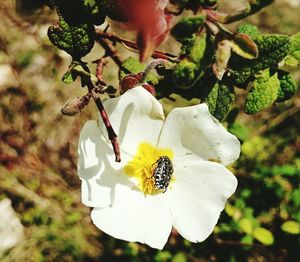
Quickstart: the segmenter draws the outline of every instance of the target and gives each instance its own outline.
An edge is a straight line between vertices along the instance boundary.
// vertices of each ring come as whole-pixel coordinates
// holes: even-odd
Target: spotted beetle
[[[165,156],[162,156],[153,164],[156,165],[153,171],[153,177],[152,177],[155,189],[158,190],[163,190],[163,194],[167,189],[169,185],[173,171],[173,165],[169,157]]]

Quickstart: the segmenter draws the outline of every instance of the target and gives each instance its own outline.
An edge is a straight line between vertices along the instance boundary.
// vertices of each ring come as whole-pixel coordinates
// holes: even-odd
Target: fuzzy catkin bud
[[[82,111],[85,106],[88,105],[88,104],[90,100],[90,96],[88,93],[88,95],[81,97],[74,98],[67,101],[61,110],[62,114],[65,115],[70,116],[74,116]]]

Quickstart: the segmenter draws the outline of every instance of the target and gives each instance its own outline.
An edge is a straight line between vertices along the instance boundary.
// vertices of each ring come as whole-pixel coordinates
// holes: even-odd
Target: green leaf
[[[248,114],[254,114],[259,112],[267,108],[272,105],[274,101],[276,101],[277,98],[280,85],[279,78],[278,80],[277,74],[270,76],[268,71],[266,71],[263,75],[256,79],[255,80],[253,86],[250,90],[247,97],[245,104],[245,112]]]
[[[277,72],[278,78],[280,82],[280,87],[278,93],[277,102],[282,102],[289,99],[297,92],[298,88],[296,83],[291,74],[287,72],[281,70],[277,70]]]
[[[239,226],[242,231],[248,234],[251,234],[253,230],[253,224],[251,220],[247,218],[242,218],[242,219],[238,221]]]
[[[296,67],[300,64],[300,60],[297,60],[294,56],[290,55],[286,55],[288,56],[284,59],[284,65],[286,65],[292,67]]]
[[[232,41],[231,40],[232,46],[232,51],[239,55],[239,56],[243,57],[247,59],[254,59],[258,57],[258,50],[257,46],[251,38],[246,34],[240,33],[236,33],[238,34],[235,34]]]
[[[79,75],[81,78],[90,79],[95,82],[97,81],[96,76],[90,73],[90,71],[86,64],[84,62],[72,61],[72,62],[69,67],[69,70],[63,75],[62,80],[65,84],[69,84],[74,82],[77,78]]]
[[[187,259],[184,253],[180,252],[178,253],[173,257],[172,262],[186,262],[187,260]]]
[[[230,124],[228,127],[228,131],[234,135],[241,141],[245,141],[249,136],[249,132],[246,126],[235,122],[235,123]]]
[[[299,208],[300,206],[300,189],[294,189],[292,193],[292,199],[296,208]],[[298,174],[299,177],[300,171],[298,167],[295,171],[294,169],[295,172],[293,172],[293,176],[297,174]]]
[[[256,228],[255,228],[253,232],[253,237],[260,242],[265,245],[272,245],[274,242],[274,238],[272,232],[264,228],[260,227]]]
[[[251,37],[253,37],[259,34],[259,32],[256,26],[252,25],[253,24],[249,24],[245,23],[247,24],[243,24],[238,27],[237,32],[240,33],[246,34]]]
[[[213,43],[210,35],[208,34],[203,34],[200,36],[194,36],[190,38],[185,39],[182,44],[182,48],[181,53],[183,56],[196,63],[199,69],[199,71],[202,77],[202,74],[206,68],[211,62],[213,58],[214,52]]]
[[[172,75],[173,82],[177,88],[188,89],[190,88],[196,83],[200,76],[197,64],[195,62],[191,61],[187,58],[181,60],[176,66],[173,72],[173,77]]]
[[[184,17],[172,28],[171,33],[174,38],[178,41],[180,41],[186,38],[188,38],[190,37],[199,30],[199,27],[204,24],[206,17],[206,15],[204,14],[200,14],[200,15],[189,17]]]
[[[139,60],[132,57],[128,57],[122,64],[120,74],[120,78],[123,79],[126,75],[130,73],[135,74],[136,74],[145,70],[146,66],[143,64],[139,62]]]
[[[92,80],[94,82],[98,81],[97,80],[96,76],[90,72],[90,71],[87,66],[80,64],[75,65],[72,69],[72,73],[80,75],[83,78],[88,78]]]
[[[171,257],[172,259],[172,254],[168,251],[161,251],[157,253],[154,258],[155,261],[158,262],[170,261]]]
[[[291,67],[295,67],[299,65],[300,63],[300,32],[298,32],[298,33],[292,36],[291,39],[291,53],[285,58],[284,63],[286,65]]]
[[[292,56],[298,60],[299,62],[300,58],[300,50],[296,50],[298,51],[294,51],[292,54]]]
[[[231,78],[237,85],[245,83],[250,77],[255,75],[260,71],[272,67],[277,67],[277,64],[285,58],[289,54],[291,47],[291,42],[289,37],[284,35],[279,35],[275,34],[269,35],[265,35],[259,34],[251,39],[257,44],[259,55],[257,59],[250,60],[237,56],[232,56],[229,62],[228,69]]]
[[[221,120],[227,115],[235,98],[234,89],[232,86],[228,86],[222,83],[218,82],[216,82],[212,89],[204,101],[208,104],[209,110],[212,115],[218,119]]]
[[[97,77],[93,74],[90,71],[86,64],[82,62],[73,61],[71,65],[69,66],[69,70],[66,72],[62,78],[62,81],[67,84],[73,83],[79,75],[81,78],[82,85],[83,87],[86,83],[85,81],[90,79],[91,81],[96,82],[98,81]]]
[[[248,244],[252,244],[253,242],[253,236],[251,235],[246,235],[241,239],[241,243]]]
[[[233,207],[231,204],[227,203],[225,207],[225,209],[224,209],[228,216],[232,217],[235,211],[234,205]]]
[[[298,33],[292,36],[291,39],[291,44],[292,48],[291,48],[292,50],[291,55],[298,60],[300,60],[300,32],[298,32]]]
[[[115,1],[109,0],[95,0],[96,3],[99,9],[102,11],[110,18],[117,21],[125,22],[128,20],[126,16],[122,10],[124,10],[124,8],[125,7],[121,6],[125,4],[121,2],[123,1],[119,1],[113,0]]]
[[[70,70],[68,71],[63,75],[62,80],[65,84],[70,84],[74,82],[78,76],[78,74],[71,73],[73,72]]]
[[[204,35],[200,37],[195,37],[194,40],[193,44],[190,49],[189,52],[189,54],[191,58],[195,63],[199,64],[203,58],[205,54],[206,47],[206,35]]]
[[[104,23],[105,19],[105,14],[101,11],[103,10],[100,10],[99,6],[96,5],[95,4],[91,10],[91,13],[92,23],[96,25],[100,25]]]
[[[294,221],[288,221],[284,222],[281,226],[281,229],[285,232],[291,234],[300,234],[300,224],[298,222]]]
[[[129,57],[123,62],[121,68],[120,67],[119,77],[121,81],[127,74],[136,74],[142,72],[146,69],[146,65],[139,62],[139,60],[135,58],[131,57]],[[151,71],[148,75],[146,80],[154,85],[158,83],[160,79],[159,75],[154,71]]]
[[[77,1],[72,4],[72,8],[69,8],[69,5],[63,1],[58,1],[57,4],[58,7],[57,12],[59,17],[58,26],[50,26],[48,30],[48,36],[50,40],[54,45],[70,54],[75,60],[79,60],[83,56],[89,53],[92,48],[94,44],[94,32],[93,25],[89,21],[89,13],[90,11],[89,6],[86,6],[83,1]]]

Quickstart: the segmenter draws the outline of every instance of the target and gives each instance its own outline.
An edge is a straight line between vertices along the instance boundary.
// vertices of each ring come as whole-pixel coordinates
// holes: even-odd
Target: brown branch
[[[117,136],[112,126],[105,110],[102,102],[100,98],[101,97],[98,97],[94,91],[95,87],[92,82],[93,81],[88,80],[87,83],[88,89],[91,94],[94,101],[99,111],[106,128],[108,135],[108,137],[112,144],[114,153],[115,155],[115,161],[117,162],[121,162],[120,150],[117,138]]]
[[[107,61],[105,57],[103,57],[99,59],[94,62],[97,63],[96,74],[96,76],[98,80],[96,84],[97,86],[99,85],[106,86],[106,83],[104,82],[103,75],[103,70],[107,63]]]
[[[133,49],[138,50],[140,50],[139,49],[136,43],[130,41],[117,36],[111,33],[104,32],[98,29],[95,29],[96,41],[100,43],[102,45],[101,43],[102,41],[107,39],[111,41],[121,43],[126,46]],[[172,54],[166,53],[159,51],[154,51],[152,55],[152,58],[158,59],[158,58],[167,60],[172,61],[176,60],[177,58],[178,57]]]
[[[109,40],[101,37],[96,37],[96,41],[104,48],[105,52],[105,56],[107,56],[111,57],[114,62],[120,67],[121,67],[122,63],[122,61],[119,54],[117,50]]]

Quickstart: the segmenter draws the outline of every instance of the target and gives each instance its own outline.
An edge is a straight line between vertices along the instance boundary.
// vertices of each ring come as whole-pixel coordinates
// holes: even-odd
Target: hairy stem
[[[101,59],[95,61],[97,64],[96,72],[96,76],[98,80],[96,84],[97,85],[107,86],[106,85],[106,84],[103,79],[103,70],[107,63],[107,61],[105,57],[104,57],[100,58]]]
[[[169,60],[161,59],[155,59],[151,61],[146,68],[143,73],[142,76],[141,80],[138,82],[143,83],[145,82],[147,77],[153,68],[154,70],[155,68],[155,67],[162,64],[166,64],[168,61]]]
[[[117,138],[117,136],[111,124],[108,116],[105,110],[102,102],[99,96],[94,92],[94,88],[95,88],[92,82],[93,81],[87,81],[87,83],[88,89],[91,94],[94,101],[100,113],[102,119],[105,125],[108,135],[108,137],[112,144],[114,153],[115,155],[115,161],[117,162],[121,162],[120,150],[119,145]]]
[[[122,63],[122,61],[117,50],[109,40],[101,37],[96,37],[96,41],[104,48],[105,52],[105,56],[107,56],[111,57],[114,62],[120,67],[121,67]]]

